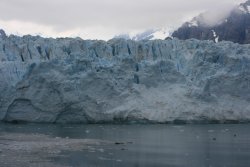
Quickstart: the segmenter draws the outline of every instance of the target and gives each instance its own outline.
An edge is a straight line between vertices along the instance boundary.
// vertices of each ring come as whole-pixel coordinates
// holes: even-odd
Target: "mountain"
[[[109,41],[84,40],[69,38],[61,38],[57,39],[29,36],[19,37],[11,35],[5,38],[0,38],[0,120],[8,122],[69,123],[138,122],[158,122],[162,123],[175,122],[224,122],[231,121],[238,122],[250,121],[250,54],[249,45],[241,45],[230,42],[221,42],[217,44],[211,41],[187,40],[183,41],[178,39],[168,40],[152,40],[136,41],[120,39],[113,39]]]
[[[170,36],[170,31],[171,31],[170,29],[162,28],[160,29],[153,29],[147,30],[141,33],[133,34],[121,34],[114,37],[114,39],[122,38],[123,39],[129,39],[137,41],[144,40],[151,40],[160,39],[164,39]]]
[[[212,40],[216,42],[224,40],[242,44],[246,44],[250,43],[250,0],[243,3],[236,7],[230,10],[228,13],[224,11],[224,15],[218,14],[218,16],[216,12],[209,12],[203,13],[190,21],[185,23],[178,29],[172,34],[172,36],[183,40],[193,38],[201,40]],[[217,17],[220,19],[213,19]]]

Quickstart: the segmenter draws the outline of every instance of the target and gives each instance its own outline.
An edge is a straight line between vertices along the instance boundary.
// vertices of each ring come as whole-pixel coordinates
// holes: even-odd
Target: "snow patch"
[[[248,13],[250,13],[250,6],[247,6]]]
[[[249,15],[250,11],[250,6],[240,5],[239,8],[239,10],[246,14],[248,13]]]
[[[188,22],[188,27],[194,27],[198,26],[198,21],[195,19],[191,20],[193,21]]]
[[[215,42],[218,43],[219,41],[219,36],[215,38]]]
[[[215,43],[218,43],[219,41],[219,37],[215,31],[213,29],[212,31]]]
[[[138,34],[138,32],[134,33],[122,34],[116,36],[113,38],[118,38],[129,39],[137,41],[144,40],[154,40],[159,39],[163,40],[168,37],[170,37],[170,36],[172,29],[170,28],[159,28],[157,29],[153,29],[147,30],[143,32],[139,32]]]
[[[240,7],[239,5],[239,10],[243,12],[244,13],[246,13],[247,12],[245,8],[243,8],[245,7],[241,5]]]
[[[164,29],[159,29],[159,30],[155,32],[152,34],[154,36],[150,39],[153,40],[158,39],[162,39],[162,40],[169,36],[170,35],[168,30]]]

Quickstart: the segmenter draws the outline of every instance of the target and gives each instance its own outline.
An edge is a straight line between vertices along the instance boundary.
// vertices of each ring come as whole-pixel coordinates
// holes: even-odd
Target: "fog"
[[[85,39],[109,39],[117,34],[129,32],[139,32],[147,29],[167,27],[172,29],[180,26],[183,22],[188,20],[202,12],[209,11],[213,11],[213,15],[206,18],[209,24],[213,24],[217,19],[227,14],[229,8],[244,1],[244,0],[176,0],[92,0],[29,0],[1,0],[0,5],[0,27],[4,29],[7,33],[22,34],[39,34],[45,36],[57,37],[64,36],[70,36],[72,37],[79,36]],[[215,11],[220,11],[219,16]]]
[[[236,6],[232,5],[227,5],[223,6],[220,6],[214,9],[209,10],[203,13],[198,16],[198,20],[204,25],[209,26],[214,26],[221,23],[222,22],[224,22],[225,18],[227,18],[230,14],[230,13],[233,9]]]

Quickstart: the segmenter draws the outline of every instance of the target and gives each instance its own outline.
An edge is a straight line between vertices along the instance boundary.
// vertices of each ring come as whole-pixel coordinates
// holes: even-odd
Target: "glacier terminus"
[[[212,121],[221,122],[234,121],[241,122],[250,121],[250,45],[242,45],[224,41],[217,43],[210,41],[167,39],[169,40],[151,40],[136,41],[121,39],[113,39],[108,41],[94,40],[83,40],[79,38],[44,38],[37,36],[25,36],[24,37],[0,35],[0,120],[8,122],[62,123],[94,123],[117,122],[144,122],[167,123],[182,121],[187,122],[208,122]]]

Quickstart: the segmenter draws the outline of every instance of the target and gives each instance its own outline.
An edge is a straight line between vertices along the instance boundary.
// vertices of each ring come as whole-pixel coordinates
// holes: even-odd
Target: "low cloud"
[[[231,12],[234,8],[236,6],[230,5],[225,5],[220,7],[220,6],[205,12],[198,16],[198,19],[201,24],[208,26],[214,26],[221,23],[225,21],[225,19],[229,16]]]
[[[176,27],[180,25],[185,21],[201,12],[214,9],[218,6],[222,6],[222,8],[226,6],[243,2],[243,0],[188,0],[134,0],[65,0],[1,0],[0,5],[0,27],[3,27],[7,32],[12,33],[18,32],[22,34],[31,33],[31,34],[40,33],[50,36],[79,36],[86,38],[108,39],[119,33],[140,31],[151,28],[172,27]],[[208,18],[209,21],[213,22],[215,16],[212,18]]]

